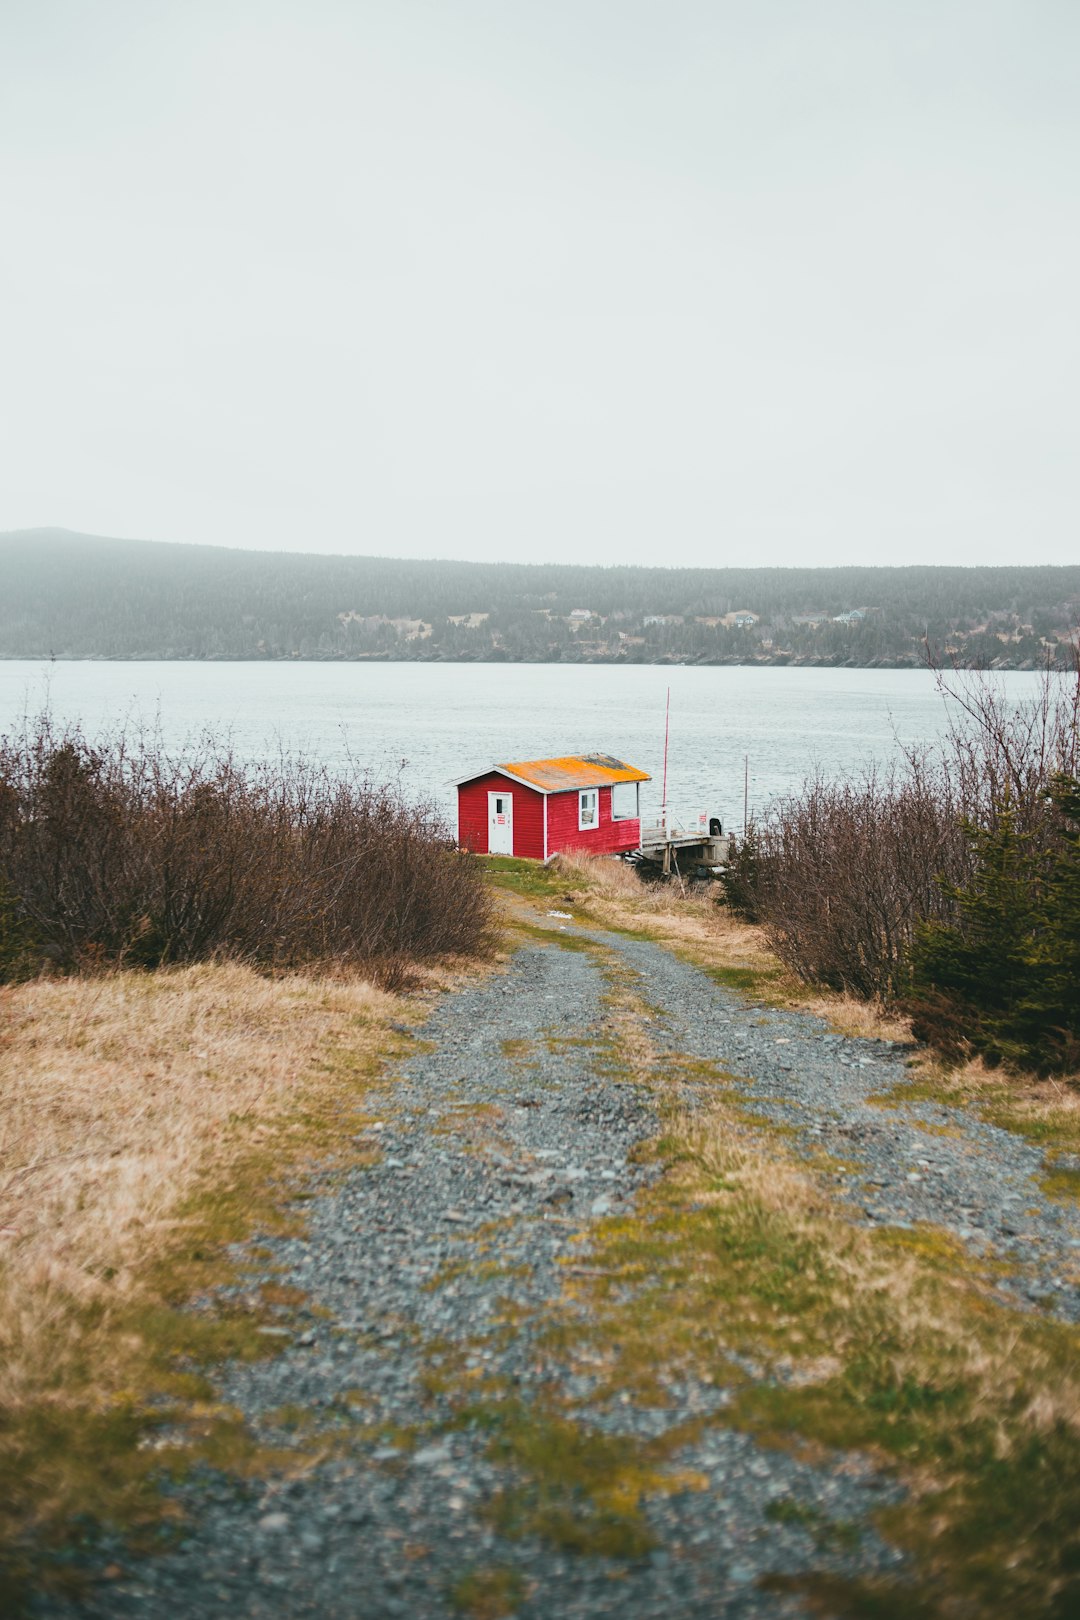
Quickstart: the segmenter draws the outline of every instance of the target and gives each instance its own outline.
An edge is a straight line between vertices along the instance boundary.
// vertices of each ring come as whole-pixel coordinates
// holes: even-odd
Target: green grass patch
[[[535,1051],[535,1043],[531,1040],[523,1038],[508,1038],[500,1042],[500,1049],[504,1057],[516,1063],[523,1062],[529,1059]]]
[[[515,919],[512,925],[513,932],[527,940],[555,946],[563,950],[588,953],[593,949],[592,943],[566,930],[551,928],[519,919]]]
[[[1067,1202],[1080,1202],[1080,1169],[1056,1166],[1040,1178],[1040,1186],[1047,1196],[1058,1201]]]
[[[815,1505],[792,1498],[782,1498],[769,1503],[764,1514],[770,1522],[800,1529],[810,1535],[817,1547],[822,1550],[833,1548],[850,1549],[857,1545],[860,1538],[858,1527],[847,1521],[833,1520]]]
[[[495,887],[522,897],[533,899],[551,899],[564,896],[567,889],[567,877],[537,861],[509,857],[488,855],[475,857]]]
[[[519,1571],[503,1566],[489,1566],[468,1571],[453,1584],[448,1594],[450,1605],[458,1613],[468,1616],[472,1620],[504,1620],[516,1612],[525,1595],[524,1583]]]
[[[518,1402],[504,1402],[471,1415],[490,1429],[489,1456],[510,1469],[515,1481],[496,1493],[486,1510],[498,1533],[512,1539],[535,1535],[560,1548],[580,1554],[627,1560],[641,1557],[656,1543],[642,1512],[642,1501],[650,1495],[703,1486],[705,1480],[665,1470],[664,1462],[679,1440],[671,1436],[649,1443],[588,1428],[542,1402],[527,1408]]]
[[[701,968],[715,983],[748,999],[772,1006],[783,1006],[791,999],[781,994],[781,985],[787,981],[784,971],[780,966],[728,966],[706,965],[689,956],[685,958]]]

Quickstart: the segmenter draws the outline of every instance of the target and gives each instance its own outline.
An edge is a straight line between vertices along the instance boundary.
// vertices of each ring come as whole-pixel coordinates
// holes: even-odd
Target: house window
[[[579,829],[595,828],[598,824],[598,789],[589,789],[579,792]]]
[[[635,782],[622,782],[612,785],[612,820],[637,819],[639,814],[638,790],[640,786]]]

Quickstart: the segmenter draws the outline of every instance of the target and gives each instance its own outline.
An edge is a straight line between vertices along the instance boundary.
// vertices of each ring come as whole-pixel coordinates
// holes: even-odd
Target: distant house
[[[572,621],[584,622],[594,617],[592,611],[587,609],[579,608],[570,611],[569,618]]]
[[[851,624],[859,622],[863,620],[865,616],[864,611],[856,609],[845,611],[833,616],[833,622],[838,623]]]
[[[387,626],[392,627],[400,637],[408,641],[429,638],[432,633],[432,625],[420,619],[400,618],[389,618],[384,615],[365,616],[353,611],[339,613],[337,617],[343,625],[355,624],[364,631],[371,632]]]
[[[637,849],[641,843],[639,783],[650,780],[649,774],[609,755],[600,753],[493,765],[487,770],[457,780],[458,844],[477,853],[510,855],[546,861],[561,850],[576,849],[601,854],[615,854]]]
[[[685,622],[683,615],[645,615],[642,623],[646,627],[654,626],[681,625]]]
[[[745,609],[741,610],[734,610],[723,616],[721,623],[729,627],[746,627],[751,626],[759,622],[759,615],[750,610]]]

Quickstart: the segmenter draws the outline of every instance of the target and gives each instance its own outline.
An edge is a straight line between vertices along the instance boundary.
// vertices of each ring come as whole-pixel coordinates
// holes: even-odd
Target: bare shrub
[[[1080,775],[1080,655],[1068,672],[1046,671],[1032,694],[1026,699],[1011,698],[999,679],[989,672],[936,670],[938,687],[948,707],[949,724],[946,741],[940,752],[941,765],[950,780],[952,795],[969,826],[995,830],[1006,812],[1020,831],[1050,826],[1053,818],[1047,814],[1047,789],[1053,777]]]
[[[944,784],[922,765],[911,773],[867,771],[862,780],[835,784],[814,778],[796,795],[776,806],[758,827],[759,848],[755,903],[774,951],[805,981],[887,1003],[900,991],[914,927],[924,917],[942,915],[945,905],[938,876],[964,867],[965,845]]]
[[[973,878],[979,830],[996,832],[1006,817],[1030,844],[1035,878],[1051,869],[1061,842],[1060,820],[1049,807],[1048,786],[1057,775],[1075,775],[1080,758],[1080,672],[1066,676],[1048,672],[1031,697],[1016,702],[991,675],[939,673],[939,685],[950,716],[945,740],[936,750],[909,751],[899,764],[885,771],[869,768],[856,781],[828,782],[817,776],[760,817],[753,830],[752,859],[741,861],[734,875],[740,912],[763,920],[772,949],[805,981],[889,1004],[906,992],[913,940],[920,925],[954,921],[958,894]]]
[[[355,773],[341,779],[301,756],[252,767],[241,765],[227,746],[209,736],[187,754],[169,755],[152,735],[118,735],[92,745],[78,729],[55,730],[47,716],[0,740],[0,892],[5,892],[5,928],[22,962],[51,963],[62,971],[85,971],[99,965],[156,966],[228,955],[275,969],[335,960],[361,966],[386,985],[401,984],[411,961],[474,951],[481,946],[491,911],[483,874],[471,857],[457,851],[435,812]]]

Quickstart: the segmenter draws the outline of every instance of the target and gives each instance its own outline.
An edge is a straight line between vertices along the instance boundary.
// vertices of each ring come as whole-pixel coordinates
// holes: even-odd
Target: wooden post
[[[670,686],[668,685],[666,699],[665,720],[665,733],[663,759],[663,780],[662,795],[661,824],[666,837],[667,827],[667,787],[670,699]]]

